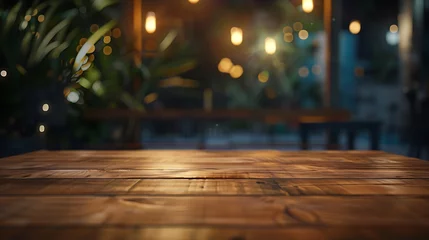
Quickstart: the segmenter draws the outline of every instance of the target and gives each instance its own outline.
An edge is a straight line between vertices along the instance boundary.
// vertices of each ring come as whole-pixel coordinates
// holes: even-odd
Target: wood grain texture
[[[209,228],[205,227],[100,227],[26,227],[0,228],[0,240],[9,240],[21,239],[30,240],[38,239],[49,240],[55,239],[68,240],[85,239],[98,240],[139,240],[143,239],[148,240],[199,240],[203,239],[224,240],[257,240],[261,239],[278,240],[341,240],[348,239],[371,240],[378,240],[382,239],[397,240],[411,239],[416,240],[427,240],[429,236],[427,228],[419,226],[405,227],[390,226],[376,227],[369,227],[355,226],[353,227],[315,227],[311,228],[307,227],[271,228],[249,228],[213,227]]]
[[[309,152],[250,151],[40,151],[32,153],[0,159],[0,239],[226,239],[231,240],[248,239],[429,239],[429,163],[421,160],[375,151],[331,151]]]

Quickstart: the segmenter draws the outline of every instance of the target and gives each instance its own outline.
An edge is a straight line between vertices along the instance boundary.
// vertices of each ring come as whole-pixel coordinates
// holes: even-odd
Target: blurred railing
[[[217,121],[228,122],[237,120],[262,123],[268,126],[268,135],[272,136],[274,133],[269,125],[278,124],[286,124],[298,127],[300,123],[313,122],[342,122],[351,120],[351,115],[347,110],[327,109],[301,110],[214,110],[210,111],[200,110],[177,110],[171,109],[167,110],[146,112],[123,109],[93,109],[85,111],[84,119],[91,121],[106,121],[129,120],[133,119],[143,121],[170,120],[193,120],[198,122],[199,134],[197,148],[204,150],[207,146],[206,142],[207,138],[206,133],[207,126],[212,122]],[[145,148],[141,143],[141,135],[142,129],[137,127],[136,131],[139,131],[133,143],[125,143],[124,148],[131,146],[133,148]],[[270,141],[269,145],[277,146],[281,144]],[[175,143],[167,142],[163,143],[157,142],[159,144],[170,145]],[[238,147],[236,142],[229,147]],[[300,143],[296,143],[298,147]]]

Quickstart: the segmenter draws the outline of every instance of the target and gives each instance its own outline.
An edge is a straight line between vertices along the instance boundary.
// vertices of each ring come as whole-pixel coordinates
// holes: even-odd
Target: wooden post
[[[339,99],[339,46],[340,42],[339,40],[339,36],[341,29],[341,16],[342,0],[324,0],[324,21],[326,40],[325,44],[326,54],[325,58],[326,62],[325,78],[324,95],[324,107],[338,107]]]
[[[137,65],[141,64],[141,55],[143,50],[142,43],[143,42],[142,33],[143,25],[142,20],[143,22],[142,15],[142,0],[133,0],[133,33],[134,39],[133,44],[135,53],[134,56],[134,60]]]

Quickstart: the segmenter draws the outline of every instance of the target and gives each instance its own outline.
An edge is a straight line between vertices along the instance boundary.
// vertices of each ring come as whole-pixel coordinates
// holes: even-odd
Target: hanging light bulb
[[[231,27],[231,41],[234,45],[238,46],[239,45],[243,42],[243,33],[242,29],[237,27],[233,27],[232,29]]]
[[[148,33],[151,34],[155,32],[156,30],[156,16],[154,12],[148,12],[146,18],[145,28]]]
[[[276,43],[275,39],[268,37],[265,40],[265,49],[266,53],[271,55],[275,53],[276,51]]]
[[[304,12],[308,13],[312,12],[314,7],[313,0],[302,0],[302,8]]]

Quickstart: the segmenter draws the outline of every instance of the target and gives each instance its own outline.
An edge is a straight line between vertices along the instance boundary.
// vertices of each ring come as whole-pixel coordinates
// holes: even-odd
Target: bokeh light
[[[293,31],[292,27],[288,26],[287,26],[283,28],[283,32],[286,33],[292,33]]]
[[[188,0],[190,3],[195,4],[199,2],[199,0]]]
[[[241,44],[243,41],[243,33],[242,29],[237,27],[233,27],[232,29],[231,27],[231,40],[232,44],[237,46]]]
[[[99,28],[100,27],[96,24],[92,24],[90,27],[90,32],[92,33],[96,32]]]
[[[314,75],[320,75],[322,73],[322,69],[320,65],[315,65],[312,67],[312,71]]]
[[[314,5],[313,0],[302,0],[302,8],[304,12],[309,13],[313,11]]]
[[[308,39],[309,35],[308,31],[304,30],[299,31],[299,35],[298,33],[300,39],[303,40],[304,40]]]
[[[225,58],[221,59],[221,60],[218,65],[218,70],[221,72],[225,73],[229,73],[229,72],[233,66],[233,65],[232,61],[228,58]]]
[[[43,15],[39,15],[38,17],[38,21],[41,23],[45,21],[45,16]]]
[[[105,46],[103,49],[103,53],[108,56],[112,54],[112,48],[109,46]]]
[[[361,29],[361,23],[359,21],[355,20],[351,22],[349,26],[349,29],[352,34],[356,34],[360,33]]]
[[[44,133],[46,129],[45,125],[41,124],[42,125],[39,125],[38,129],[40,133]]]
[[[399,31],[399,27],[395,24],[392,24],[389,29],[391,33],[397,33]]]
[[[71,91],[67,96],[67,100],[72,103],[76,103],[78,102],[80,98],[79,93],[75,91]]]
[[[276,51],[276,43],[275,39],[269,37],[265,39],[265,49],[266,53],[271,55],[275,53]]]
[[[48,112],[50,108],[49,104],[46,103],[42,105],[42,111],[44,112]]]
[[[243,69],[240,65],[235,65],[231,68],[230,72],[230,76],[233,78],[240,78],[243,74],[244,70]]]
[[[1,70],[0,73],[1,78],[2,77],[6,77],[8,73],[7,72],[6,70]]]
[[[111,41],[111,37],[110,36],[106,36],[103,38],[103,42],[106,44],[109,44]]]
[[[304,78],[308,77],[310,72],[308,68],[306,67],[301,67],[298,72],[300,77]]]
[[[266,83],[269,79],[270,75],[268,71],[263,71],[259,73],[258,76],[258,80],[262,83]]]
[[[293,42],[294,37],[292,33],[285,33],[284,36],[284,41],[289,43]]]
[[[24,18],[24,20],[28,22],[29,21],[30,21],[32,17],[30,16],[32,15],[26,15]]]
[[[112,35],[114,38],[118,38],[121,37],[121,33],[122,34],[120,29],[119,28],[115,28],[114,30],[113,28]]]
[[[303,24],[301,22],[297,22],[293,24],[293,29],[298,32],[302,30],[303,28]]]
[[[156,24],[156,16],[154,12],[148,12],[146,16],[145,28],[148,33],[151,34],[155,32],[157,27]]]

